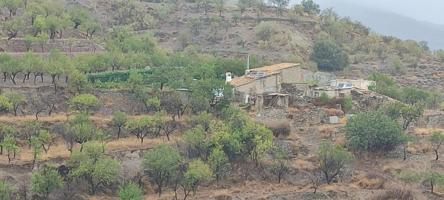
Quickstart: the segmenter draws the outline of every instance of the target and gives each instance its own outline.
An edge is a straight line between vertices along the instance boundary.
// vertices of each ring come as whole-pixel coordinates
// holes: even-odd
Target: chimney
[[[226,72],[225,75],[226,79],[226,83],[228,83],[232,81],[232,73],[230,72]]]

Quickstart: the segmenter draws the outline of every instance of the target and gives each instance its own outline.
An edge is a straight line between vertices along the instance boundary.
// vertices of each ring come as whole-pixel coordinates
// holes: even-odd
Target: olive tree
[[[354,159],[352,154],[348,152],[342,147],[333,145],[331,142],[322,142],[318,150],[317,154],[319,161],[319,168],[325,176],[326,182],[329,184],[345,169],[347,165],[351,163]]]
[[[17,116],[19,108],[25,103],[25,96],[22,94],[18,92],[9,92],[5,94],[5,97],[9,99],[9,101],[12,105],[12,111],[13,111],[15,116]]]
[[[321,39],[316,41],[313,47],[313,51],[311,55],[311,59],[315,62],[320,70],[331,71],[336,71],[341,70],[349,65],[349,60],[348,56],[345,52],[340,45],[329,39]]]
[[[347,143],[349,147],[356,150],[372,152],[383,151],[387,151],[392,149],[402,142],[403,136],[402,130],[399,124],[386,115],[379,111],[373,111],[371,112],[361,113],[354,116],[349,119],[345,127],[346,129],[346,135]]]

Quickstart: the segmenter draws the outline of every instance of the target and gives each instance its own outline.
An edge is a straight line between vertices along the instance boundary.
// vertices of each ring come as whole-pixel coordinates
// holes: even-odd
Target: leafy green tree
[[[15,116],[17,116],[20,105],[21,107],[25,102],[25,96],[22,94],[18,92],[9,92],[5,94],[4,94],[7,99],[9,99],[9,101],[12,105],[12,109],[14,113]]]
[[[222,12],[224,11],[225,7],[226,0],[216,0],[214,1],[216,10],[219,12],[219,16],[222,17]]]
[[[43,129],[39,131],[38,140],[40,141],[42,148],[46,154],[48,152],[50,148],[54,143],[55,137],[55,135],[47,130]]]
[[[24,74],[23,83],[30,79],[30,74],[33,73],[37,74],[37,73],[41,72],[41,68],[44,64],[42,58],[39,56],[31,52],[27,52],[24,56],[20,58],[19,63],[21,66]],[[34,41],[34,38],[30,39]],[[30,49],[30,44],[29,47]]]
[[[303,7],[305,12],[312,14],[319,14],[320,12],[320,6],[317,4],[312,0],[302,0],[301,4]]]
[[[94,20],[89,20],[80,26],[81,30],[85,31],[86,33],[86,38],[93,39],[93,35],[100,31],[101,30],[101,26],[100,23]]]
[[[418,104],[411,105],[407,105],[401,108],[401,116],[403,120],[402,128],[405,130],[407,130],[411,123],[417,120],[423,115],[424,109],[424,105],[421,103],[416,103]]]
[[[32,150],[33,160],[32,165],[32,169],[34,169],[36,161],[40,157],[42,149],[42,146],[40,142],[37,137],[32,137],[29,143],[30,146]]]
[[[406,87],[402,88],[402,101],[408,104],[413,105],[421,102],[425,102],[427,99],[429,94],[425,91],[421,89],[414,87]]]
[[[84,151],[74,151],[69,159],[68,164],[71,170],[69,176],[77,178],[82,178],[87,181],[90,187],[91,194],[95,194],[99,187],[108,185],[116,180],[119,174],[120,166],[119,162],[113,159],[109,156],[104,153],[104,149],[103,145],[98,142],[87,142],[85,144]]]
[[[443,143],[444,145],[444,133],[440,132],[433,132],[431,137],[430,138],[431,145],[433,150],[435,154],[435,160],[438,160],[439,158],[439,150],[442,145]]]
[[[1,7],[6,7],[8,9],[9,13],[9,17],[15,16],[22,3],[22,1],[20,0],[2,0],[0,3]]]
[[[211,122],[213,119],[213,115],[210,113],[206,112],[202,112],[198,114],[191,117],[190,122],[191,124],[195,126],[199,125],[202,126],[203,130],[206,132],[208,132],[210,129]]]
[[[97,137],[97,133],[98,131],[96,127],[87,114],[76,114],[68,123],[68,129],[71,133],[75,142],[79,143],[81,145],[80,150],[80,152],[82,152],[84,144],[89,141]]]
[[[45,43],[46,45],[49,39],[49,37],[47,33],[40,33],[36,34],[36,35],[34,39],[37,44],[40,44],[41,52],[45,52],[45,47],[44,49]]]
[[[380,151],[385,151],[393,149],[397,145],[401,143],[402,139],[402,130],[398,123],[394,121],[389,117],[378,111],[373,111],[371,112],[361,113],[354,116],[349,119],[346,125],[346,135],[348,146],[352,148],[357,150],[373,152]]]
[[[17,133],[16,128],[9,125],[4,124],[0,124],[0,155],[3,155],[3,148],[4,150],[3,142],[5,138],[9,135],[15,135]]]
[[[48,34],[50,39],[54,39],[57,35],[55,34],[59,33],[60,34],[59,37],[61,37],[61,34],[64,29],[69,26],[70,26],[70,22],[68,18],[68,16],[63,15],[59,16],[52,15],[48,16],[44,19],[44,30],[47,30],[49,34]]]
[[[83,7],[75,6],[77,7],[70,8],[68,11],[69,17],[70,15],[70,19],[74,24],[74,29],[76,29],[81,25],[82,25],[89,20],[90,20],[89,13],[86,9],[82,8]]]
[[[277,176],[278,180],[278,183],[280,183],[282,179],[289,171],[290,170],[288,165],[289,153],[289,152],[281,147],[278,146],[273,149],[273,164],[272,162],[270,171]]]
[[[143,169],[157,186],[156,192],[161,196],[163,187],[166,185],[168,180],[174,176],[179,167],[180,161],[181,163],[181,158],[179,152],[175,149],[169,146],[165,145],[158,145],[144,154],[142,166]]]
[[[35,120],[27,120],[29,121],[24,121],[22,125],[23,127],[21,130],[22,137],[30,143],[31,142],[31,138],[38,135],[43,126],[42,122]]]
[[[189,165],[187,171],[185,172],[183,180],[181,185],[184,192],[184,200],[188,197],[191,192],[196,193],[199,186],[203,183],[207,182],[211,180],[213,175],[211,170],[210,167],[201,160],[193,160]]]
[[[68,91],[69,91],[75,94],[79,94],[87,92],[89,92],[91,88],[92,88],[90,83],[87,79],[86,75],[76,70],[72,71],[69,76],[70,78],[68,82],[68,87],[67,85]]]
[[[56,78],[63,74],[65,68],[69,68],[71,63],[70,64],[70,59],[59,51],[57,50],[51,50],[49,54],[47,59],[47,63],[45,67],[45,71],[51,76],[52,81],[51,81],[54,86],[54,91],[56,94],[57,90],[57,83]]]
[[[0,112],[6,113],[7,112],[12,109],[13,109],[13,105],[8,98],[3,95],[0,95]]]
[[[125,129],[130,133],[134,135],[143,143],[145,137],[149,135],[156,135],[156,134],[158,130],[158,124],[156,124],[156,120],[151,116],[146,116],[139,118],[135,119],[131,119],[126,122]]]
[[[8,38],[7,39],[9,40],[13,38],[17,37],[18,33],[23,30],[24,25],[23,23],[23,19],[19,18],[14,18],[3,22],[2,26],[3,30],[7,33]]]
[[[399,86],[397,86],[395,80],[394,82],[393,78],[383,74],[379,73],[373,73],[370,77],[369,79],[374,81],[377,83],[374,85],[369,86],[370,91],[371,90],[390,97],[396,99],[400,99],[402,95],[401,96],[401,91],[399,90]]]
[[[317,153],[320,165],[319,168],[323,173],[328,184],[330,184],[334,178],[338,176],[344,169],[344,168],[354,160],[353,155],[340,146],[336,146],[329,142],[323,141],[320,146]]]
[[[54,166],[50,166],[46,165],[36,172],[33,173],[31,179],[31,185],[32,191],[40,195],[46,199],[48,199],[51,192],[62,187],[63,186],[63,182],[62,178],[59,174],[56,167]]]
[[[15,138],[11,135],[6,135],[3,139],[2,143],[1,144],[2,148],[6,151],[8,159],[8,163],[10,163],[15,157],[19,149],[19,147]]]
[[[222,147],[215,147],[217,148],[213,148],[209,156],[208,157],[208,162],[211,168],[216,180],[217,181],[229,174],[229,173],[231,169],[231,165],[229,161],[228,157],[221,148]]]
[[[209,151],[208,142],[206,139],[205,133],[203,128],[201,127],[203,126],[197,126],[185,132],[183,139],[186,146],[187,156],[191,158],[201,157],[202,158],[206,158],[208,155]]]
[[[122,200],[143,200],[143,193],[142,191],[138,185],[132,182],[129,182],[123,186],[119,187],[119,199]]]
[[[433,195],[434,193],[434,189],[436,185],[444,185],[444,174],[434,171],[430,170],[423,173],[423,180],[429,183],[430,185],[430,190]]]
[[[100,104],[99,101],[96,96],[95,96],[91,94],[81,94],[79,95],[78,95],[69,100],[69,104],[71,109],[78,112],[84,113],[88,113],[95,110],[99,107]]]
[[[117,132],[117,137],[119,140],[121,132],[121,131],[124,126],[128,120],[128,117],[126,113],[125,112],[117,111],[118,112],[113,112],[112,122],[113,126],[117,127],[118,131]]]
[[[14,196],[14,192],[15,192],[13,188],[10,183],[5,180],[0,180],[0,199],[5,200],[11,200],[15,199]]]
[[[337,44],[333,41],[328,39],[322,39],[316,41],[313,48],[313,52],[311,56],[311,59],[316,62],[320,70],[332,71],[336,71],[341,70],[349,65],[349,60],[348,56],[342,48]]]

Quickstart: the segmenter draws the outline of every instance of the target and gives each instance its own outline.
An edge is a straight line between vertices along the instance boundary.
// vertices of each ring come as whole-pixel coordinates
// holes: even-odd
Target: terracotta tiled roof
[[[242,77],[237,77],[233,78],[231,82],[229,83],[234,86],[235,86],[235,87],[244,85],[251,82],[255,80],[255,79],[251,77],[241,76]]]
[[[264,72],[266,73],[266,76],[264,77],[278,73],[282,70],[287,68],[299,66],[299,64],[293,63],[279,63],[281,64],[276,64],[268,66],[266,66],[258,68],[251,69],[251,71],[255,71]],[[239,76],[241,77],[237,77],[233,78],[230,84],[236,87],[244,85],[261,78],[256,78],[244,76]]]
[[[298,66],[301,64],[293,63],[279,63],[281,64],[276,64],[268,66],[266,66],[258,68],[250,69],[253,71],[261,71],[271,73],[275,72],[288,68]]]

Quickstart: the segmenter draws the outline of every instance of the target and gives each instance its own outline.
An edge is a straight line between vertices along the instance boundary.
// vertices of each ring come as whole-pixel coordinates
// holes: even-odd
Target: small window
[[[345,93],[339,93],[339,97],[344,98],[345,97]]]

